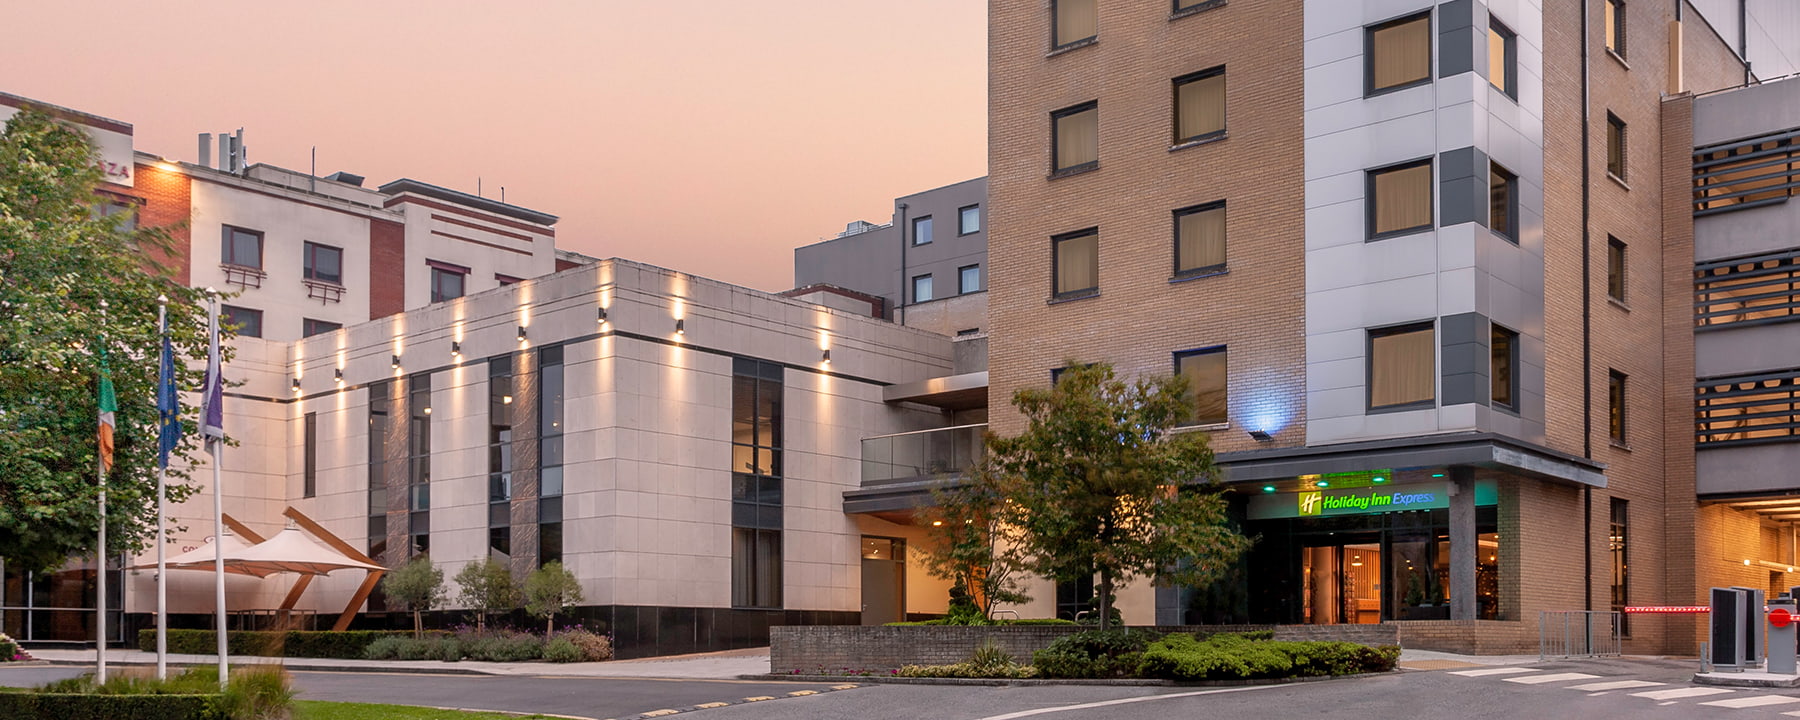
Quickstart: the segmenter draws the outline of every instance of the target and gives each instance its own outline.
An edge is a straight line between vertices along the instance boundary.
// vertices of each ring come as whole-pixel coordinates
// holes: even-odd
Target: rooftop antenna
[[[316,192],[317,167],[316,162],[316,145],[311,147],[311,169],[309,173],[309,191]]]
[[[500,201],[503,205],[505,202],[505,186],[500,186]]]
[[[482,180],[480,176],[478,176],[478,191],[477,193],[478,197],[482,197]]]

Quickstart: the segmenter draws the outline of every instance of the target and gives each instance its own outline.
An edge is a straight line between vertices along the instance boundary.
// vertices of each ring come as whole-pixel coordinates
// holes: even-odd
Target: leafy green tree
[[[1018,545],[1028,569],[1044,577],[1067,581],[1098,573],[1099,618],[1112,617],[1111,600],[1118,586],[1140,576],[1171,584],[1202,585],[1225,573],[1250,543],[1228,525],[1225,501],[1217,494],[1216,472],[1205,434],[1173,431],[1191,418],[1193,404],[1185,377],[1161,376],[1128,381],[1117,378],[1109,365],[1071,363],[1051,388],[1025,388],[1014,394],[1013,404],[1028,421],[1024,431],[1013,437],[988,436],[983,468],[972,475],[1003,499],[997,521],[1016,529]]]
[[[48,570],[71,556],[94,555],[97,531],[97,379],[103,348],[117,395],[115,463],[107,479],[109,554],[142,550],[155,533],[158,415],[155,402],[159,352],[158,297],[166,297],[179,388],[196,392],[201,384],[206,350],[204,292],[180,284],[163,261],[176,255],[169,228],[137,227],[132,206],[109,203],[97,190],[102,180],[98,154],[85,131],[28,108],[9,119],[0,133],[0,555],[11,567]],[[174,452],[169,473],[168,500],[177,504],[194,493],[187,468],[197,461],[198,435],[189,431]],[[198,408],[186,407],[181,415],[190,429],[197,423]]]
[[[1005,505],[997,484],[979,475],[985,469],[979,465],[971,470],[971,481],[958,484],[948,483],[933,489],[933,506],[924,515],[931,521],[928,550],[925,561],[928,573],[952,582],[950,615],[978,614],[981,620],[990,619],[994,608],[1001,603],[1021,604],[1032,599],[1023,590],[1020,570],[1023,560],[1018,551],[1016,539],[1008,537],[1009,527],[999,521]]]
[[[405,608],[413,614],[415,637],[422,637],[422,612],[430,610],[442,604],[446,597],[442,571],[434,566],[427,555],[421,554],[415,556],[402,566],[389,572],[382,580],[382,589],[388,600]]]
[[[535,617],[544,618],[547,624],[546,638],[554,631],[554,616],[566,607],[571,607],[583,601],[583,596],[578,580],[561,563],[553,561],[542,566],[530,574],[526,579],[524,593],[527,612]]]
[[[506,565],[489,557],[465,566],[454,578],[460,589],[459,598],[462,604],[476,613],[478,631],[485,630],[485,619],[488,615],[513,609],[518,606],[519,592]]]

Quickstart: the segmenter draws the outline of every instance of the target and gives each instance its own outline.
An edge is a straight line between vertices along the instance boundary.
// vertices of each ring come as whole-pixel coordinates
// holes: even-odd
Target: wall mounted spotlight
[[[399,355],[396,354],[391,356],[391,367],[396,370],[400,369],[401,365],[401,359]]]
[[[344,377],[343,372],[341,368],[334,369],[334,378],[337,383],[342,384],[344,381]]]
[[[452,341],[451,354],[454,357],[461,357],[461,346],[459,341]]]
[[[824,349],[822,355],[822,362],[825,364],[830,364],[832,360],[831,351],[830,349]]]
[[[1262,487],[1262,491],[1266,493],[1273,493],[1278,489],[1272,485],[1266,485]]]
[[[1248,435],[1253,439],[1259,442],[1266,442],[1272,440],[1272,435],[1266,431],[1258,429],[1248,431]]]
[[[685,335],[685,324],[684,319],[677,319],[675,325],[675,331],[677,335]]]
[[[597,308],[597,319],[599,324],[603,326],[608,323],[608,318],[607,309],[603,306]]]
[[[521,342],[525,342],[528,338],[526,326],[520,325],[517,328],[516,338]]]
[[[298,392],[301,390],[301,382],[299,378],[293,378],[291,381],[291,387],[293,391]]]

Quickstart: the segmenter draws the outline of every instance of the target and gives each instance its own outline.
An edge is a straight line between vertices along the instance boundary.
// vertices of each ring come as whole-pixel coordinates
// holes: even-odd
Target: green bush
[[[1009,653],[991,643],[987,643],[977,649],[968,660],[957,664],[931,666],[909,665],[896,671],[896,675],[903,677],[942,678],[998,678],[1011,679],[1035,677],[1037,673],[1033,666],[1017,664]]]
[[[54,682],[29,692],[0,693],[0,717],[24,720],[109,720],[115,717],[151,720],[275,720],[289,717],[294,696],[285,670],[274,666],[251,666],[234,671],[232,683],[224,693],[218,692],[217,671],[213,666],[197,666],[161,682],[145,674],[126,672],[115,675],[103,684],[96,684],[91,675]]]
[[[461,636],[461,654],[470,660],[494,662],[520,662],[542,658],[545,643],[543,639],[532,635],[514,632],[503,632]]]
[[[1117,630],[1090,630],[1073,633],[1059,638],[1033,655],[1033,663],[1039,676],[1054,678],[1108,678],[1135,675],[1141,655],[1147,646],[1161,637],[1157,632],[1140,628],[1128,628]]]
[[[220,706],[222,695],[113,695],[26,693],[0,693],[0,716],[12,720],[115,720],[123,717],[138,720],[225,720]]]
[[[579,662],[583,660],[583,652],[568,637],[559,637],[545,644],[543,651],[543,658],[551,662],[564,663]]]
[[[236,631],[228,633],[228,651],[234,655],[277,657],[350,659],[366,657],[368,645],[381,638],[412,635],[404,631]],[[212,630],[170,629],[168,633],[168,652],[184,654],[216,654],[216,639]],[[145,629],[138,633],[138,648],[146,652],[155,652],[155,629]]]
[[[1255,639],[1245,634],[1219,634],[1202,640],[1188,634],[1173,634],[1149,645],[1143,653],[1138,671],[1142,676],[1182,680],[1217,680],[1341,675],[1392,670],[1399,657],[1399,648],[1393,645],[1376,648],[1345,642],[1290,642]]]
[[[20,649],[17,643],[11,638],[4,633],[0,633],[0,663],[12,661],[16,657],[20,655]]]
[[[555,639],[565,639],[571,642],[581,653],[580,661],[587,662],[594,662],[611,660],[614,656],[614,650],[610,637],[591,632],[577,626],[556,634]]]

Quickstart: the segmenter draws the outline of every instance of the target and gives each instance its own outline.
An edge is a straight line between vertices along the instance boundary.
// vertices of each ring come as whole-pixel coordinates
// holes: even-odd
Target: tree
[[[924,514],[931,521],[929,550],[925,560],[928,572],[934,576],[952,582],[951,616],[956,618],[958,608],[965,603],[984,619],[991,618],[994,608],[1001,603],[1024,603],[1032,600],[1023,590],[1019,572],[1023,559],[1018,552],[1016,539],[1008,538],[1008,527],[999,521],[1005,503],[995,483],[978,476],[983,467],[972,468],[970,481],[959,484],[945,484],[933,489],[933,506]]]
[[[459,598],[463,605],[476,612],[477,626],[478,631],[485,630],[485,618],[490,614],[511,609],[517,606],[519,594],[510,572],[505,565],[490,557],[467,565],[453,578],[461,590]]]
[[[1027,570],[1063,582],[1098,573],[1099,618],[1110,618],[1115,587],[1141,575],[1168,584],[1202,585],[1224,573],[1250,543],[1228,525],[1224,500],[1218,495],[1212,453],[1202,432],[1170,432],[1190,418],[1193,406],[1185,377],[1158,376],[1129,382],[1117,378],[1109,365],[1071,363],[1050,389],[1030,388],[1016,392],[1012,403],[1027,419],[1026,429],[1015,437],[987,436],[983,467],[972,475],[1005,500],[997,520],[1014,528]]]
[[[409,610],[413,614],[415,637],[422,637],[422,612],[433,609],[445,601],[446,591],[443,585],[443,572],[434,566],[427,555],[421,554],[415,556],[402,566],[388,573],[381,583],[387,599]]]
[[[554,631],[554,616],[564,608],[574,606],[584,600],[579,583],[573,574],[565,569],[561,563],[553,561],[542,566],[528,576],[525,583],[525,602],[528,613],[535,617],[544,618],[547,624],[546,638]]]
[[[111,204],[96,190],[102,179],[98,154],[84,131],[29,108],[9,118],[0,134],[0,555],[12,568],[48,570],[72,556],[94,555],[97,529],[97,379],[102,348],[107,356],[117,400],[114,465],[107,479],[109,554],[144,549],[155,529],[158,417],[155,403],[159,352],[158,297],[166,297],[179,388],[192,391],[200,387],[206,349],[204,291],[187,288],[159,260],[176,256],[169,228],[136,227],[130,205]],[[167,498],[177,504],[195,492],[187,473],[200,443],[191,431],[173,453]],[[186,407],[181,416],[191,429],[197,420],[197,407]]]

